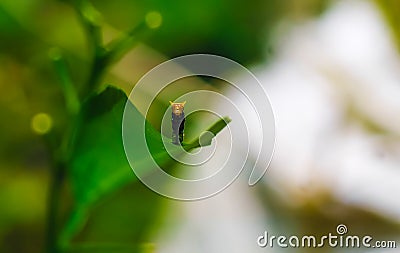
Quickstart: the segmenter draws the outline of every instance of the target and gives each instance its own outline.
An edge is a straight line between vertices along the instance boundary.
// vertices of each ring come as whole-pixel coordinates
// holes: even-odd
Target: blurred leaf
[[[119,0],[117,1],[97,1],[93,3],[97,9],[101,11],[108,22],[119,30],[126,30],[140,23],[143,16],[150,11],[158,10],[162,17],[162,26],[150,37],[145,39],[145,43],[171,58],[186,54],[204,52],[225,56],[244,64],[256,62],[264,58],[263,48],[266,44],[265,31],[275,23],[281,13],[276,7],[281,1],[273,0],[269,1],[255,0],[243,6],[243,1],[233,0],[212,1],[214,0],[194,1],[189,2],[181,0],[176,1],[172,4],[161,0],[147,1],[139,1]]]
[[[391,0],[381,1],[375,0],[375,1],[378,7],[379,6],[385,17],[385,18],[389,25],[392,33],[394,37],[394,40],[397,46],[397,49],[400,50],[400,2],[396,0]]]
[[[88,215],[88,211],[95,202],[106,195],[137,179],[131,169],[125,155],[121,130],[123,114],[127,100],[126,95],[120,90],[109,86],[105,91],[92,97],[83,105],[80,126],[75,137],[75,148],[71,158],[70,173],[75,201],[74,209],[61,235],[60,242],[62,247],[67,246],[69,242],[82,227]],[[165,149],[164,145],[170,145],[170,150],[177,154],[184,152],[180,147],[167,143],[163,143],[161,135],[148,123],[133,105],[129,102],[131,113],[130,124],[137,127],[130,128],[131,140],[139,140],[143,133],[141,126],[145,123],[146,141],[151,154],[143,151],[148,148],[141,145],[134,145],[132,152],[139,154],[140,159],[134,163],[141,169],[151,172],[153,168],[153,158],[160,166],[174,163]],[[225,118],[213,125],[208,131],[215,135],[224,128],[229,121]],[[186,149],[192,149],[200,146],[198,137],[188,144]]]
[[[112,41],[105,47],[107,49],[102,57],[102,61],[106,61],[104,63],[110,65],[118,61],[134,46],[138,43],[149,34],[150,28],[144,23],[146,22],[142,22],[136,26],[135,26],[125,33],[120,37]]]

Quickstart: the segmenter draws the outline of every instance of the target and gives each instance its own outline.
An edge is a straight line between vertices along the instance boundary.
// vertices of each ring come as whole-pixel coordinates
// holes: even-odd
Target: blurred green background
[[[96,99],[88,99],[110,83],[127,91],[142,74],[163,60],[191,53],[209,53],[225,56],[249,67],[274,60],[274,35],[279,24],[300,22],[319,15],[329,7],[330,1],[312,0],[263,0],[241,1],[237,0],[169,1],[160,0],[140,1],[122,0],[100,1],[0,0],[0,117],[2,121],[0,132],[0,252],[158,252],[150,238],[159,228],[169,202],[135,181],[129,169],[119,140],[120,128],[119,107],[124,99],[122,93],[112,91]],[[394,1],[377,1],[397,39],[399,35],[400,3]],[[271,212],[279,216],[295,213],[302,218],[318,214],[318,209],[311,205],[303,210],[293,210],[281,204],[276,204]],[[128,172],[116,185],[108,186],[106,180],[114,174],[110,166],[118,166]],[[202,80],[197,80],[193,88],[214,89]],[[86,136],[96,132],[110,134],[102,139],[91,139]],[[108,59],[103,52],[111,52],[115,44],[119,45],[118,52]],[[83,122],[85,129],[76,130],[75,122]],[[80,171],[83,163],[95,171]],[[270,196],[268,202],[273,203],[275,196]],[[321,222],[331,223],[321,218],[315,226]],[[162,100],[160,107],[169,106]],[[127,53],[135,47],[135,54]],[[78,138],[72,145],[70,139]],[[389,224],[382,229],[393,226]]]

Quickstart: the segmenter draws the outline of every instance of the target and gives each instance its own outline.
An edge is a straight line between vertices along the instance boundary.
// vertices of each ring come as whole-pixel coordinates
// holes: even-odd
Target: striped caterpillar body
[[[185,121],[184,106],[186,102],[186,101],[182,103],[177,103],[169,101],[171,105],[172,109],[172,120],[171,118],[172,124],[172,143],[179,145],[183,142],[184,134],[184,127]]]

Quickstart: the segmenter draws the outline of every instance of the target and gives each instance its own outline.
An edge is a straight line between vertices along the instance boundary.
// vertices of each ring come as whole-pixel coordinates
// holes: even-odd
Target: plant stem
[[[47,216],[47,230],[46,234],[47,246],[47,253],[59,253],[57,242],[58,230],[58,221],[57,223],[59,212],[59,201],[61,198],[61,194],[63,183],[65,167],[64,163],[54,162],[54,166],[52,169],[50,186],[49,187],[48,205]]]
[[[59,234],[59,216],[60,202],[62,199],[62,188],[64,184],[65,174],[75,146],[76,135],[82,122],[81,108],[81,104],[97,90],[106,69],[111,65],[122,57],[138,40],[142,36],[146,35],[148,31],[148,27],[142,23],[127,33],[127,35],[118,39],[107,48],[103,46],[101,28],[101,14],[86,0],[81,1],[77,0],[73,2],[79,16],[81,23],[85,27],[89,41],[93,51],[92,64],[88,78],[79,97],[77,94],[72,79],[67,70],[66,64],[63,59],[61,54],[56,52],[52,56],[54,62],[60,76],[66,98],[66,106],[69,112],[69,120],[68,131],[63,135],[58,136],[60,142],[49,149],[53,156],[51,175],[51,180],[49,190],[47,217],[47,229],[46,236],[48,253],[58,253],[62,251],[64,246],[72,239],[73,233],[67,228],[66,232]],[[80,220],[85,213],[73,213],[76,220]],[[58,157],[55,151],[61,142],[61,147]]]

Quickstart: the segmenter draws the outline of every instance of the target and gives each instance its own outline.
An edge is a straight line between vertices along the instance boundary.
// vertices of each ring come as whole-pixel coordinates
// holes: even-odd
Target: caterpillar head
[[[178,115],[178,116],[182,114],[184,110],[184,106],[186,102],[187,101],[181,102],[183,103],[178,103],[169,101],[171,105],[173,114]]]

